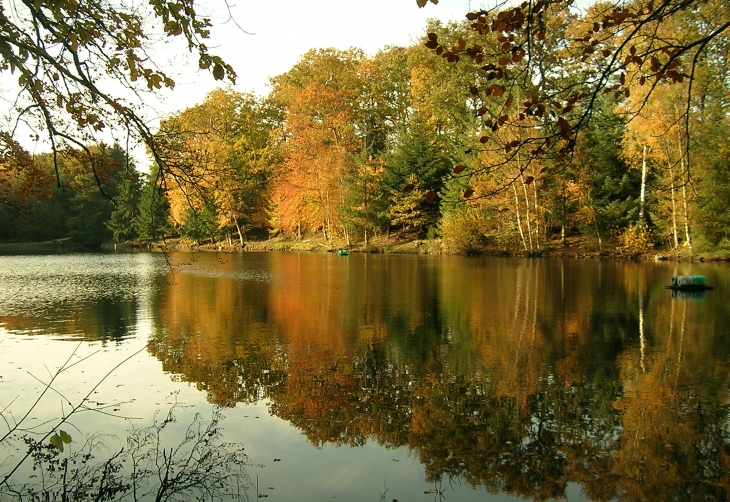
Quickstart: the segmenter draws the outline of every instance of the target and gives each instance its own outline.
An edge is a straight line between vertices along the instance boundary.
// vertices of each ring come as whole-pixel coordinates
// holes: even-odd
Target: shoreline
[[[550,258],[614,259],[644,261],[710,262],[730,262],[730,251],[722,250],[691,254],[684,250],[678,254],[673,251],[655,249],[638,252],[617,252],[589,250],[575,243],[562,247],[549,245],[536,252],[513,251],[490,249],[482,249],[467,253],[444,253],[440,239],[428,240],[417,239],[407,240],[379,239],[366,246],[361,244],[348,246],[322,242],[316,239],[286,239],[279,236],[271,239],[246,241],[242,247],[240,242],[192,243],[178,238],[156,243],[106,243],[99,248],[92,249],[73,243],[69,238],[43,242],[9,243],[0,243],[0,255],[55,254],[74,252],[103,251],[173,252],[171,251],[232,253],[273,251],[290,252],[335,252],[339,249],[347,249],[350,253],[484,256],[530,258]]]
[[[351,253],[384,254],[403,254],[504,257],[531,258],[551,258],[614,259],[625,260],[648,261],[705,262],[730,262],[730,251],[719,250],[714,252],[689,254],[686,250],[678,252],[654,249],[641,252],[616,252],[588,250],[580,246],[570,245],[563,247],[546,246],[546,249],[536,252],[519,252],[489,249],[483,249],[468,253],[448,253],[443,251],[440,240],[423,240],[419,239],[396,241],[377,241],[368,245],[344,245],[338,246],[333,243],[324,243],[316,239],[286,239],[277,237],[272,239],[257,241],[245,241],[243,248],[238,242],[228,243],[227,242],[194,244],[177,239],[168,241],[160,246],[156,243],[153,250],[160,251],[212,252],[228,253],[278,251],[285,252],[335,252],[339,249],[346,249]]]

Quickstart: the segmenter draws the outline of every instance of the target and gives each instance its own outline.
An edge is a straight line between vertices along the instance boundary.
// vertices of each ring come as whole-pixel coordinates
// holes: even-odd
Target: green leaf
[[[59,436],[62,442],[66,444],[71,444],[72,440],[71,436],[67,433],[65,431],[61,430],[59,434]]]
[[[182,33],[182,29],[179,24],[174,20],[169,20],[164,26],[164,30],[169,34],[167,35],[175,36],[179,35]]]
[[[61,438],[58,434],[54,434],[50,439],[50,444],[55,447],[61,452],[65,451],[64,450],[63,442]]]
[[[418,7],[421,8],[425,7],[425,4],[426,6],[428,0],[416,0]]]

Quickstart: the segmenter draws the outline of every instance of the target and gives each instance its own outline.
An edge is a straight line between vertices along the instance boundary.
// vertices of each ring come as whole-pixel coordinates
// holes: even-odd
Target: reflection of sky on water
[[[253,465],[247,469],[254,483],[258,474],[260,491],[269,495],[271,500],[312,500],[377,501],[387,488],[387,500],[429,500],[424,493],[434,487],[424,482],[423,467],[407,448],[388,449],[371,442],[360,448],[327,446],[316,449],[300,431],[284,420],[270,416],[266,401],[224,410],[225,419],[222,423],[225,441],[243,443]],[[122,345],[104,348],[97,343],[79,345],[51,338],[16,336],[0,329],[0,406],[11,404],[12,415],[19,418],[43,389],[43,384],[31,376],[47,382],[54,371],[77,349],[77,353],[71,357],[71,364],[90,356],[63,374],[53,386],[59,393],[50,393],[38,406],[27,422],[34,431],[47,431],[47,426],[36,427],[69,411],[68,401],[78,403],[111,368],[144,347],[143,337],[133,339]],[[88,407],[103,412],[85,411],[77,414],[63,427],[76,441],[89,434],[109,434],[105,441],[111,451],[124,445],[126,433],[133,426],[139,428],[150,425],[155,412],[164,414],[176,402],[185,405],[176,411],[176,431],[180,439],[196,412],[209,417],[211,406],[193,385],[180,382],[172,375],[162,373],[159,361],[143,350],[120,367],[90,395]],[[447,497],[458,501],[485,500],[485,494],[466,486],[445,486]],[[502,494],[487,500],[520,500]]]

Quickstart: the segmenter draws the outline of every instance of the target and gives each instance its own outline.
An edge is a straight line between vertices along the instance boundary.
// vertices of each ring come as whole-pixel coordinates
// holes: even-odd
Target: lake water
[[[61,456],[77,453],[91,443],[99,460],[131,447],[126,437],[160,422],[172,408],[176,417],[160,444],[173,445],[183,441],[197,415],[205,422],[221,407],[222,441],[245,447],[249,498],[286,501],[381,501],[566,499],[571,500],[727,500],[730,492],[730,268],[724,265],[584,260],[486,258],[311,253],[171,254],[130,253],[0,257],[0,437],[16,422],[22,430],[0,444],[0,480],[23,456],[19,435],[41,438],[63,417],[69,416],[61,428],[74,438]],[[673,275],[702,274],[715,289],[702,294],[676,295],[665,289]],[[27,462],[12,477],[13,486],[49,482]],[[56,371],[65,368],[34,406]]]

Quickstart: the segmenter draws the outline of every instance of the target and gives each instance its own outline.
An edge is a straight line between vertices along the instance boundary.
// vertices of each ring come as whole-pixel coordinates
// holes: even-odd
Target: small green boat
[[[349,250],[345,249],[338,249],[337,252],[338,255],[341,256],[348,256],[349,254]]]
[[[699,291],[712,290],[713,288],[707,285],[705,276],[695,275],[688,275],[684,276],[673,276],[671,285],[665,288],[680,291]]]

